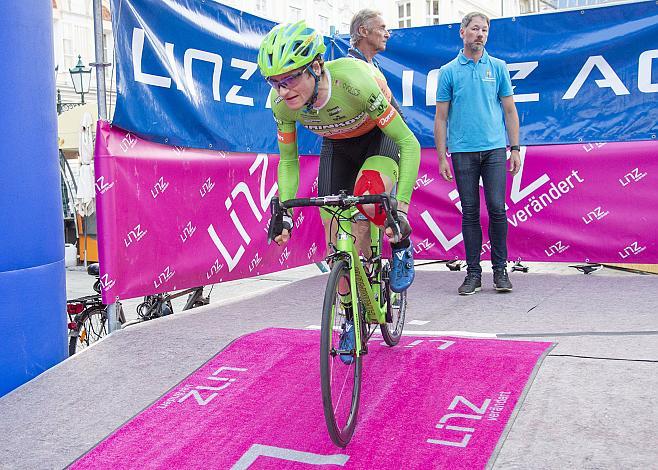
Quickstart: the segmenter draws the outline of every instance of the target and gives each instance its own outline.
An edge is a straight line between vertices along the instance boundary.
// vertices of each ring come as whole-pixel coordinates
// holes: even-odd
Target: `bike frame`
[[[353,319],[355,331],[361,333],[355,335],[356,345],[356,355],[360,356],[365,353],[362,337],[363,327],[360,316],[357,314],[360,297],[365,308],[365,318],[367,324],[385,324],[386,303],[382,304],[381,288],[377,293],[373,292],[373,287],[360,260],[354,241],[352,233],[352,210],[341,210],[336,216],[338,223],[336,245],[336,252],[330,255],[329,258],[341,258],[347,260],[350,271],[350,293],[355,314]],[[378,227],[370,222],[370,233],[372,253],[373,258],[381,254],[381,233]],[[381,283],[381,270],[377,275],[377,279]],[[367,343],[367,336],[364,341]]]

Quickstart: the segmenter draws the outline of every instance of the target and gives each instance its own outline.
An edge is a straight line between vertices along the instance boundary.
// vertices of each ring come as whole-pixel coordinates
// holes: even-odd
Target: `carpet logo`
[[[165,402],[158,406],[158,408],[165,408],[175,402],[182,403],[193,397],[195,405],[201,406],[205,406],[218,396],[218,392],[223,390],[234,384],[238,379],[231,376],[235,375],[234,372],[245,372],[249,369],[222,366],[206,378],[208,385],[198,385],[191,389],[189,389],[193,386],[187,385],[180,391],[187,389],[189,391],[176,400],[167,399]]]
[[[500,391],[498,397],[494,401],[492,405],[489,409],[489,412],[486,419],[489,421],[496,421],[500,418],[501,414],[511,395],[511,392],[505,391]]]
[[[435,426],[436,429],[441,430],[440,435],[444,439],[427,439],[426,442],[431,444],[462,448],[467,446],[476,430],[474,421],[481,421],[493,399],[487,397],[479,407],[463,396],[456,395],[448,407],[448,411],[458,411],[444,414]],[[459,405],[461,405],[462,410],[456,410]],[[467,413],[459,412],[465,409],[467,409]],[[468,423],[468,427],[463,425]]]

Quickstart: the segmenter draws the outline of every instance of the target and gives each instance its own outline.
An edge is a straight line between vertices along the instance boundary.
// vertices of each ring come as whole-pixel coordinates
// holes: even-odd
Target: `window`
[[[405,27],[411,27],[411,2],[399,2],[398,5],[398,16],[399,18],[398,25],[400,28]]]
[[[319,24],[321,33],[326,36],[329,35],[329,20],[327,16],[320,15],[318,16],[319,20]]]
[[[521,0],[519,3],[520,13],[523,14],[527,14],[532,12],[531,9],[529,0]]]
[[[434,25],[439,24],[439,0],[426,0],[426,7],[427,14],[426,25]]]
[[[76,13],[86,15],[90,15],[90,3],[86,0],[67,0],[67,4],[69,12]]]
[[[289,6],[289,22],[296,22],[301,20],[302,19],[301,10],[300,8]]]
[[[73,49],[73,36],[72,25],[68,23],[64,23],[62,26],[62,40],[63,46],[64,64],[63,71],[67,72],[66,71],[75,64],[74,59],[75,57]]]

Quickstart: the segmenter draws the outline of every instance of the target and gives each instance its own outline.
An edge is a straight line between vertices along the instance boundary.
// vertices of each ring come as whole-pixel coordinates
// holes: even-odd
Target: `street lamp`
[[[81,104],[85,105],[84,94],[89,92],[91,76],[92,71],[91,67],[85,67],[79,54],[78,58],[78,62],[75,67],[70,68],[69,70],[74,87],[76,93],[81,95]]]
[[[60,114],[73,108],[85,104],[84,95],[89,92],[92,71],[91,67],[85,67],[79,54],[78,58],[78,62],[75,67],[69,69],[75,92],[81,95],[81,103],[62,103],[60,89],[57,90],[57,113]],[[57,74],[58,66],[55,70]]]

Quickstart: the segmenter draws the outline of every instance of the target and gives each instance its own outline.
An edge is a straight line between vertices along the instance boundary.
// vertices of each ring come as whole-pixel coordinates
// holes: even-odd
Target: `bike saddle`
[[[92,276],[98,277],[99,275],[99,263],[91,263],[87,268],[87,273]]]

